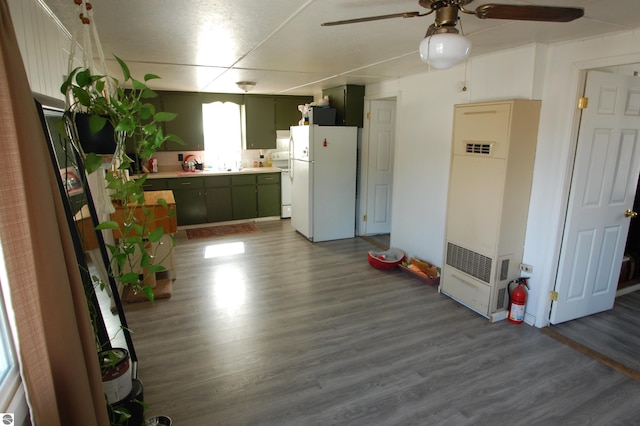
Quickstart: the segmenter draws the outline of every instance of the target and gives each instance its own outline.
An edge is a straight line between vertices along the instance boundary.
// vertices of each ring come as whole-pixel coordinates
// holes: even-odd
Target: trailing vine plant
[[[84,152],[74,125],[76,114],[90,114],[89,123],[92,134],[99,132],[106,126],[111,126],[114,132],[115,150],[110,169],[105,172],[105,186],[113,203],[123,210],[124,216],[122,223],[111,220],[102,221],[95,229],[111,231],[116,237],[114,244],[106,244],[111,256],[107,271],[120,283],[131,286],[134,293],[143,292],[152,302],[154,298],[152,286],[145,284],[146,277],[166,269],[161,265],[162,259],[155,259],[155,254],[149,247],[160,240],[166,232],[158,221],[174,216],[175,212],[163,198],[157,201],[167,212],[166,217],[154,217],[154,211],[145,206],[143,185],[148,175],[141,172],[139,159],[149,160],[160,147],[168,140],[184,143],[177,135],[164,134],[162,123],[170,121],[177,117],[174,113],[158,111],[150,101],[159,95],[147,86],[147,82],[160,77],[154,74],[146,74],[143,81],[133,78],[125,62],[115,55],[123,74],[122,81],[107,75],[93,75],[89,69],[76,68],[68,76],[60,88],[67,98],[69,106],[65,111],[65,125],[72,142],[80,153],[84,166],[88,174],[97,172],[103,164],[103,157],[93,152]],[[135,180],[128,175],[131,169],[137,174]],[[129,157],[128,152],[134,152],[134,158]],[[176,243],[171,235],[172,248]]]

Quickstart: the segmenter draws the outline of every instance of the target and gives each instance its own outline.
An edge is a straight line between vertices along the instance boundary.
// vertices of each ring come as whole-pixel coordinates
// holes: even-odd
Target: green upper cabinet
[[[302,116],[301,112],[298,109],[298,105],[307,104],[313,102],[313,96],[276,96],[275,104],[276,110],[276,130],[289,130],[290,126],[294,126],[298,124]]]
[[[189,92],[162,92],[162,102],[164,111],[176,113],[177,117],[172,121],[165,123],[165,130],[167,134],[175,134],[186,143],[183,145],[173,141],[169,141],[165,143],[165,150],[172,151],[199,151],[204,150],[204,142],[201,99],[199,93]]]
[[[329,97],[330,106],[336,109],[336,125],[363,127],[364,100],[365,86],[349,85],[344,85],[337,87],[323,90],[322,94]]]
[[[246,127],[245,140],[245,149],[276,149],[275,104],[275,96],[249,95],[245,95],[245,123]]]

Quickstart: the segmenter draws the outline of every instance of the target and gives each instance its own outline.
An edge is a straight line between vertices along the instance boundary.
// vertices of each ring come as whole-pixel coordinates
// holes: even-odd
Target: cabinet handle
[[[193,183],[189,182],[180,182],[181,185],[190,185]]]
[[[272,177],[267,177],[263,179],[266,181],[275,179]]]

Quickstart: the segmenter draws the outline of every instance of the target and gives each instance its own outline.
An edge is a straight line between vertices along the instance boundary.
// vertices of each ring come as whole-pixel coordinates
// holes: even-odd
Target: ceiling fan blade
[[[545,6],[516,5],[498,4],[487,4],[478,7],[475,11],[475,15],[479,18],[484,19],[496,19],[519,20],[537,21],[558,22],[569,22],[581,17],[584,15],[584,9],[580,8]]]
[[[423,16],[427,14],[421,14],[417,12],[408,12],[392,14],[375,16],[370,17],[360,18],[345,20],[329,22],[322,23],[321,26],[332,26],[355,23],[372,21],[379,20],[402,17],[403,18],[409,18]]]

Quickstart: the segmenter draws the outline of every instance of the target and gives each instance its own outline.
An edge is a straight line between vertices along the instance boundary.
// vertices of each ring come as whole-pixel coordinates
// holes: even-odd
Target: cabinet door
[[[345,85],[337,87],[323,90],[323,96],[329,96],[330,106],[336,109],[336,125],[363,127],[364,99],[364,86],[350,85]]]
[[[258,211],[258,217],[276,216],[280,216],[281,211],[280,194],[280,184],[268,184],[266,185],[257,185]]]
[[[207,188],[206,191],[207,217],[207,222],[218,222],[232,220],[233,218],[231,187],[216,187],[214,188]]]
[[[187,92],[162,92],[162,99],[164,110],[168,112],[176,113],[177,117],[172,121],[165,123],[165,130],[167,134],[175,134],[185,142],[185,146],[172,141],[165,142],[165,150],[172,151],[199,151],[204,149],[204,142],[201,99],[199,93]]]
[[[231,188],[232,194],[232,206],[233,220],[254,218],[257,217],[257,205],[256,188],[255,184],[250,186],[235,186]]]
[[[186,225],[198,224],[207,222],[207,206],[204,191],[203,180],[200,178],[178,178],[174,179],[169,179],[169,186],[173,191],[174,197],[176,204],[176,209],[177,223],[179,226]]]
[[[276,99],[276,130],[289,130],[290,126],[298,125],[298,123],[302,117],[301,113],[298,109],[298,105],[310,103],[314,100],[312,96],[278,96]]]
[[[245,98],[245,114],[246,136],[245,145],[246,149],[276,149],[275,103],[275,98],[272,96],[257,96],[247,95]]]

